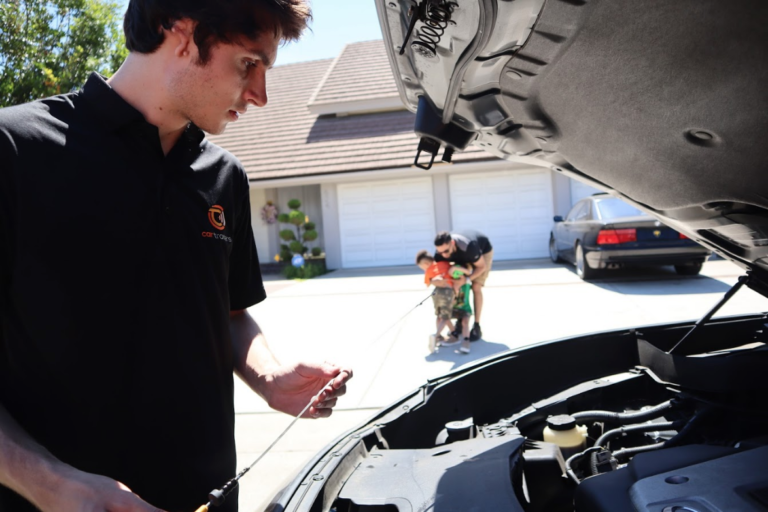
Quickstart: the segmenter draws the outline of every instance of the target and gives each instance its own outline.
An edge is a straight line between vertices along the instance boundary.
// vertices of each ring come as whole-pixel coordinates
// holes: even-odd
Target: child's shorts
[[[436,287],[432,297],[435,310],[435,314],[438,318],[446,320],[450,319],[455,298],[454,292],[452,288],[444,287]]]
[[[467,318],[472,315],[467,311],[463,309],[456,308],[452,308],[452,318],[455,319],[461,320],[462,319]]]

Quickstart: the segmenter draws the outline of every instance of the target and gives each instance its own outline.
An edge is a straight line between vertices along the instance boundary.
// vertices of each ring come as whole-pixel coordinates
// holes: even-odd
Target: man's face
[[[436,250],[441,256],[445,258],[449,258],[455,251],[455,244],[452,239],[449,243],[436,246]]]
[[[210,48],[208,63],[202,65],[197,62],[197,55],[191,55],[189,63],[174,72],[170,78],[169,89],[173,97],[177,113],[208,133],[215,134],[222,133],[229,122],[235,121],[252,105],[262,107],[266,105],[267,99],[265,74],[275,60],[280,38],[267,31],[254,40],[244,39],[237,44],[220,43]],[[197,52],[197,47],[192,44],[193,51]]]

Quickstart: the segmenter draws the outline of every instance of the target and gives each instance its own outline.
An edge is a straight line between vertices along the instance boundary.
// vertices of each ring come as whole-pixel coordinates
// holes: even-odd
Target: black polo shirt
[[[121,480],[145,500],[168,511],[196,510],[212,488],[219,487],[235,474],[233,387],[233,352],[229,330],[229,312],[259,303],[265,297],[251,225],[247,176],[234,156],[205,140],[202,131],[191,125],[169,154],[163,155],[156,127],[117,95],[100,76],[93,74],[82,91],[0,110],[0,401],[36,440],[60,459],[80,469]],[[7,490],[0,488],[0,510],[25,510]],[[237,498],[233,496],[224,510],[235,510]]]
[[[456,251],[448,258],[443,257],[440,253],[435,252],[435,261],[450,261],[460,265],[473,264],[486,254],[492,250],[491,244],[487,236],[476,230],[466,230],[459,233],[451,233],[451,237],[456,245]]]

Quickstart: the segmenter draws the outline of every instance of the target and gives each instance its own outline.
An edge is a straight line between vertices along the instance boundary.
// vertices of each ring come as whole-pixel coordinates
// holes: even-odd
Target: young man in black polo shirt
[[[266,105],[265,73],[274,61],[279,41],[297,39],[311,14],[304,0],[130,0],[124,23],[131,55],[109,82],[93,74],[82,91],[0,110],[0,511],[115,511],[196,510],[209,493],[235,475],[233,370],[275,409],[295,415],[319,392],[307,416],[326,417],[344,391],[352,371],[328,363],[281,365],[271,353],[257,324],[245,310],[265,298],[251,225],[247,176],[233,155],[206,141],[202,130],[218,134],[249,107]],[[220,510],[237,510],[235,492]]]
[[[480,324],[483,305],[483,294],[482,290],[492,266],[493,256],[493,249],[487,236],[475,230],[466,230],[459,233],[450,233],[446,231],[439,232],[436,237],[434,243],[436,247],[435,261],[449,261],[459,265],[470,265],[472,269],[471,273],[467,276],[472,282],[475,321],[470,333],[470,341],[478,341],[482,336]]]

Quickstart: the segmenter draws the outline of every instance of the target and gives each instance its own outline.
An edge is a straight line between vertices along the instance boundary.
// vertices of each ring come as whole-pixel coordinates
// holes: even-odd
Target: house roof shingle
[[[384,95],[397,93],[381,40],[347,45],[341,57],[349,53],[350,58],[314,61],[275,67],[267,73],[269,100],[264,108],[252,108],[235,123],[231,123],[224,134],[207,137],[213,142],[233,153],[242,163],[251,181],[406,167],[412,165],[418,141],[413,131],[415,115],[407,111],[382,112],[341,117],[315,115],[306,106],[313,95],[315,101],[353,101],[380,91]],[[454,155],[454,162],[495,159],[473,145],[464,152]],[[373,55],[377,44],[384,56],[383,63],[360,58],[361,55]]]
[[[321,105],[369,101],[373,99],[388,99],[397,100],[392,104],[401,105],[399,94],[391,70],[386,52],[382,41],[378,40],[347,45],[333,62],[309,102],[310,108]]]

